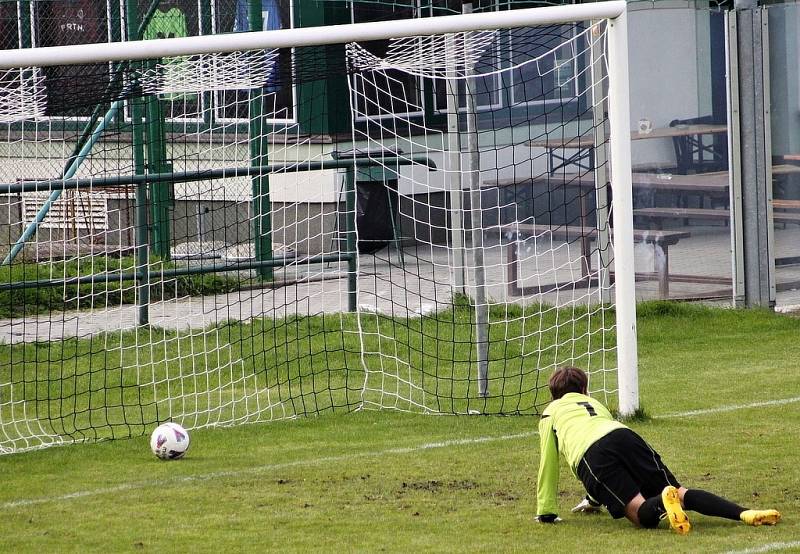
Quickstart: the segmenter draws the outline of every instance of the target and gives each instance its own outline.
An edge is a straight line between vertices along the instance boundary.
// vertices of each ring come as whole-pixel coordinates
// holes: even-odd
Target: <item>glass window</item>
[[[530,29],[513,29],[510,33],[511,63],[519,68],[513,71],[512,104],[524,104],[535,102],[559,101],[570,100],[578,96],[579,90],[578,68],[586,65],[586,61],[582,59],[585,51],[585,41],[576,36],[576,25],[553,25],[546,28]]]
[[[502,84],[500,76],[493,72],[503,66],[501,62],[503,57],[499,41],[496,40],[494,46],[490,46],[482,53],[474,67],[474,73],[480,76],[474,77],[474,92],[476,96],[476,106],[479,111],[497,108],[502,106]],[[436,97],[436,110],[445,112],[447,108],[446,87],[446,81],[442,79],[435,79],[434,86]],[[459,109],[466,109],[466,83],[464,78],[457,79]]]
[[[73,0],[69,2],[37,2],[33,3],[32,38],[33,46],[46,47],[105,42],[110,41],[109,16],[109,7],[107,2],[92,0]],[[108,64],[85,64],[42,68],[47,90],[49,116],[89,116],[96,105],[104,100],[110,77],[110,69]],[[73,91],[71,95],[64,95],[63,90]]]
[[[291,121],[295,119],[294,106],[294,88],[291,81],[292,69],[292,52],[288,49],[280,49],[272,70],[273,78],[271,83],[267,83],[264,109],[275,114],[269,118],[276,121]],[[214,33],[238,32],[250,30],[249,9],[250,0],[216,0],[213,5],[214,15]],[[215,116],[222,120],[247,120],[249,116],[249,90],[235,90],[218,92],[215,96]],[[293,0],[262,0],[262,21],[264,30],[274,30],[288,28],[293,28]]]
[[[0,50],[9,49],[15,49],[21,47],[18,22],[18,2],[0,2]]]
[[[505,106],[510,107],[534,104],[544,104],[550,101],[574,101],[580,93],[581,68],[585,66],[586,42],[577,38],[579,29],[576,25],[552,25],[554,26],[497,31],[494,41],[494,47],[487,48],[478,60],[474,70],[476,74],[487,74],[474,78],[477,95],[476,103],[479,111],[494,110]],[[445,81],[437,80],[434,85],[436,109],[441,112],[446,110]],[[480,5],[480,11],[507,9],[507,4],[492,0],[484,0]],[[458,79],[459,108],[463,110],[465,106],[465,85],[462,79]],[[441,10],[453,11],[458,7],[441,0],[436,0],[435,5],[440,5]],[[494,72],[516,66],[509,77]]]

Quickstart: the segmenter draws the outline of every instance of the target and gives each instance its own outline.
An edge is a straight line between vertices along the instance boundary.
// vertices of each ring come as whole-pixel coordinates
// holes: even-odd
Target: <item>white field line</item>
[[[790,541],[788,542],[775,542],[762,545],[763,546],[754,547],[742,550],[728,551],[724,554],[755,554],[771,552],[796,548],[800,547],[800,541]]]
[[[241,470],[217,472],[152,481],[125,483],[110,487],[75,492],[57,496],[15,500],[0,504],[0,509],[8,509],[64,501],[141,489],[174,485],[185,483],[206,481],[220,478],[233,477],[270,472],[281,469],[327,463],[337,463],[362,458],[398,455],[450,447],[531,438],[539,433],[536,431],[516,434],[459,439],[423,444],[415,446],[393,448],[376,451],[307,459],[275,464],[263,465]],[[720,407],[704,410],[698,410],[653,417],[656,419],[697,416],[753,408],[786,404],[800,402],[800,397]]]
[[[689,411],[685,412],[653,416],[653,419],[661,419],[687,417],[722,413],[736,411],[745,409],[785,405],[788,404],[800,402],[800,397],[795,397],[791,398],[734,405],[724,406],[713,408]]]

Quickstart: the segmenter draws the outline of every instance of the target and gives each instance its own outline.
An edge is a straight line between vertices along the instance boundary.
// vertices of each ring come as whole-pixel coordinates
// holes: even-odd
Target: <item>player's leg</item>
[[[655,528],[662,519],[667,519],[672,529],[679,534],[687,534],[691,529],[691,525],[682,505],[681,496],[684,490],[661,459],[660,455],[637,434],[631,430],[619,435],[616,447],[625,453],[623,462],[635,481],[639,486],[643,501],[634,503],[626,509],[631,520],[646,528]],[[635,519],[631,518],[635,512]]]
[[[759,510],[749,509],[741,513],[739,519],[746,524],[754,526],[767,525],[774,525],[780,521],[781,517],[781,513],[777,510],[773,509]]]
[[[688,489],[679,485],[674,476],[661,459],[659,454],[637,434],[635,439],[631,439],[627,447],[631,454],[628,459],[632,460],[631,471],[642,487],[642,495],[649,498],[661,495],[672,529],[684,535],[690,527],[684,510],[694,511],[706,515],[742,521],[747,524],[755,526],[764,525],[773,525],[780,520],[781,514],[776,510],[749,510],[714,494],[698,489]],[[657,510],[658,501],[653,499],[652,510]],[[668,491],[666,487],[674,487],[676,491]]]
[[[624,450],[618,448],[615,435],[622,430],[617,430],[595,442],[585,453],[577,469],[577,474],[589,495],[606,507],[610,515],[615,519],[626,517],[638,525],[635,510],[633,520],[629,515],[628,508],[632,503],[636,504],[644,501],[640,494],[639,486],[628,471],[623,462]]]
[[[625,508],[626,517],[635,524],[647,528],[656,528],[662,519],[668,519],[671,528],[680,534],[687,534],[691,529],[691,525],[681,505],[679,489],[672,486],[666,486],[660,495],[656,495],[646,499],[639,493]]]
[[[646,502],[646,499],[639,493],[625,506],[625,517],[635,525],[644,527],[639,517],[639,511]]]
[[[757,526],[764,525],[774,525],[780,520],[781,514],[776,510],[754,510],[745,508],[710,492],[698,489],[688,489],[682,496],[683,504],[686,509],[706,515],[741,521],[749,525]]]

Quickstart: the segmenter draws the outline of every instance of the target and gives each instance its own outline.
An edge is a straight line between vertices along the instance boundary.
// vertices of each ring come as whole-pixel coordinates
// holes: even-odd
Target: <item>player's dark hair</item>
[[[571,366],[568,366],[557,369],[551,376],[548,383],[552,398],[556,400],[571,392],[585,394],[587,389],[588,381],[588,376],[582,369]]]

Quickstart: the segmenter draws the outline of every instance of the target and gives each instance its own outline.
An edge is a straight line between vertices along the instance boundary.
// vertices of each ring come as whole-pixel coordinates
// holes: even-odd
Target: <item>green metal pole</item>
[[[271,206],[268,175],[259,174],[252,177],[253,211],[253,225],[255,258],[258,262],[272,259],[272,237]],[[264,89],[250,89],[250,108],[249,141],[251,162],[251,166],[264,166],[268,164],[267,122],[264,113]],[[263,29],[262,0],[250,0],[249,9],[249,27],[251,31],[259,31]],[[263,279],[273,280],[273,271],[271,267],[264,267],[258,273]]]
[[[0,183],[0,194],[17,194],[25,192],[49,192],[55,190],[85,189],[95,187],[113,187],[128,186],[143,183],[183,183],[250,176],[262,173],[270,173],[292,171],[313,171],[377,166],[376,162],[368,159],[337,158],[332,160],[321,160],[305,162],[300,165],[294,162],[270,164],[266,166],[244,167],[235,167],[164,173],[149,173],[145,175],[120,175],[112,177],[99,177],[20,181],[12,183]],[[380,166],[391,164],[401,166],[416,165],[425,166],[432,171],[438,169],[433,160],[424,156],[412,156],[404,159],[383,157]]]
[[[354,312],[357,310],[357,280],[358,258],[356,239],[356,190],[355,181],[356,170],[354,167],[348,169],[346,173],[345,192],[345,216],[346,254],[348,258],[348,303],[349,311]]]
[[[147,182],[137,184],[135,195],[135,226],[136,230],[135,263],[135,271],[138,277],[136,286],[137,292],[137,325],[147,325],[149,321],[149,271],[147,195]],[[134,98],[129,101],[132,124],[132,142],[135,174],[145,174],[145,154],[142,104]],[[138,39],[138,19],[137,0],[126,0],[126,15],[129,39]]]
[[[172,183],[154,184],[150,182],[149,189],[151,219],[152,223],[150,241],[151,252],[167,262],[170,258],[171,235],[169,213],[172,197],[171,191]],[[166,132],[161,102],[157,95],[147,95],[145,102],[147,139],[147,173],[167,173],[171,171],[166,155]],[[147,28],[161,1],[153,0],[150,5],[141,24],[138,26],[136,40],[141,40]],[[149,62],[152,66],[155,62]]]
[[[31,0],[20,0],[19,5],[19,18],[21,46],[23,48],[28,48],[32,47],[31,26]]]
[[[149,274],[153,277],[162,280],[180,276],[202,275],[214,273],[237,272],[250,270],[265,266],[276,267],[292,267],[307,266],[313,264],[321,264],[342,263],[351,259],[347,254],[333,253],[308,258],[286,257],[274,257],[268,261],[260,262],[250,261],[222,264],[187,265],[173,269],[163,269],[154,271]],[[107,272],[62,279],[51,279],[31,281],[0,282],[0,291],[50,287],[59,287],[92,283],[123,282],[140,280],[140,273],[134,273]],[[334,275],[331,280],[339,278]]]
[[[167,262],[170,258],[170,247],[171,243],[169,210],[171,203],[171,183],[150,183],[150,207],[152,226],[151,249],[154,254]],[[147,117],[147,173],[154,173],[158,174],[169,173],[171,169],[166,161],[166,139],[163,112],[160,99],[155,95],[149,95],[145,101]]]

